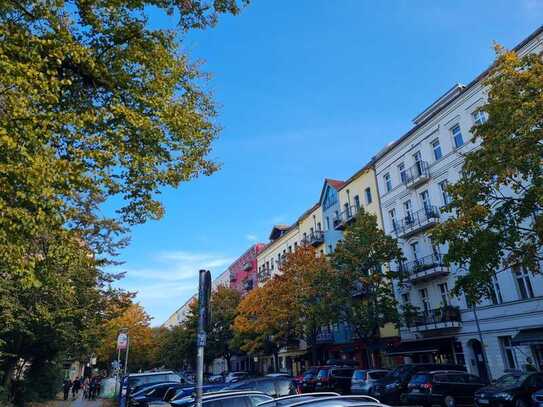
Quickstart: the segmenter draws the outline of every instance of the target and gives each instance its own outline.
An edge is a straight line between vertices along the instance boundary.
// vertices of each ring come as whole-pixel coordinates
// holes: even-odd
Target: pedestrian
[[[81,382],[79,377],[76,377],[72,384],[72,396],[74,400],[76,398],[81,387]]]
[[[72,386],[72,383],[70,379],[65,379],[67,380],[64,380],[63,386],[64,400],[66,401],[68,399],[71,386]]]
[[[90,379],[91,378],[87,377],[84,379],[83,386],[83,398],[89,400],[90,398]]]
[[[100,378],[99,376],[95,376],[91,384],[92,392],[92,398],[93,400],[97,398],[95,397],[98,397],[100,390]]]

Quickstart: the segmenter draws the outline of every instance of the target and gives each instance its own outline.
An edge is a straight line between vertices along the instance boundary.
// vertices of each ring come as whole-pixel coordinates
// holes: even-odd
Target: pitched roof
[[[337,190],[341,188],[345,183],[344,181],[331,179],[326,178],[325,181]]]

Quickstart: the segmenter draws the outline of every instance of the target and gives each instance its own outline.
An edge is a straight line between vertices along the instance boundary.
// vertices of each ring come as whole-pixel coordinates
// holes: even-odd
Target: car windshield
[[[352,378],[358,380],[365,380],[366,378],[366,372],[362,370],[355,370],[355,371]]]
[[[329,371],[328,369],[321,369],[318,373],[317,377],[320,378],[328,377]]]
[[[408,369],[404,366],[399,366],[401,367],[398,367],[389,373],[388,376],[389,376],[397,378],[402,377],[407,373]]]
[[[411,379],[411,383],[414,384],[419,384],[426,383],[430,382],[431,376],[430,374],[417,374]]]
[[[495,383],[498,385],[510,386],[515,385],[519,385],[529,376],[527,375],[519,375],[507,374],[497,379]]]

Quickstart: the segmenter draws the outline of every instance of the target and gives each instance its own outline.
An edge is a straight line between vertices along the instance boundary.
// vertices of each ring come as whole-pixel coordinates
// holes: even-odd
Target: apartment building
[[[190,309],[190,305],[192,302],[197,300],[197,295],[193,295],[180,307],[164,322],[162,326],[166,328],[172,328],[181,324],[185,321],[189,313]]]
[[[409,314],[401,329],[402,343],[388,353],[405,356],[406,360],[415,362],[444,361],[465,364],[469,371],[480,376],[496,378],[508,369],[520,368],[529,361],[543,369],[543,277],[533,275],[520,268],[498,270],[493,278],[494,284],[493,296],[474,307],[468,307],[465,297],[451,298],[450,291],[454,285],[456,277],[465,272],[454,265],[447,267],[442,261],[448,247],[431,244],[428,234],[432,227],[449,216],[442,208],[448,201],[445,186],[459,179],[464,155],[477,147],[477,142],[473,142],[470,128],[486,120],[485,115],[477,110],[485,101],[485,92],[481,82],[487,71],[466,86],[457,84],[414,119],[414,127],[378,154],[374,160],[385,233],[398,238],[407,262],[394,266],[408,275],[403,285],[395,281],[395,293],[401,306],[416,306],[417,312]],[[543,51],[543,26],[514,49],[521,54]]]
[[[228,275],[229,283],[228,285],[232,288],[236,289],[242,296],[246,295],[252,289],[257,286],[257,256],[266,246],[265,244],[257,243],[252,246],[229,266],[225,273]]]

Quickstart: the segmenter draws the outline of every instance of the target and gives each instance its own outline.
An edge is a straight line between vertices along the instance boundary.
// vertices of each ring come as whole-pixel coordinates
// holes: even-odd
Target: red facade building
[[[241,256],[233,263],[229,266],[228,270],[230,275],[230,287],[236,289],[243,295],[244,295],[257,285],[257,256],[266,246],[265,244],[257,243],[252,246]]]

